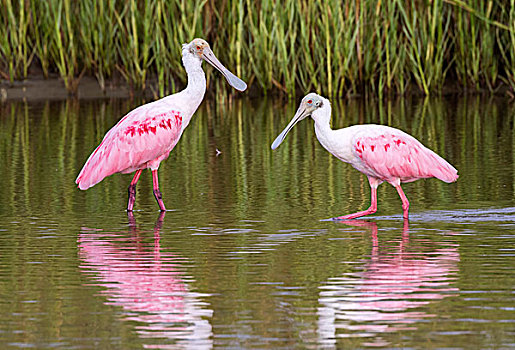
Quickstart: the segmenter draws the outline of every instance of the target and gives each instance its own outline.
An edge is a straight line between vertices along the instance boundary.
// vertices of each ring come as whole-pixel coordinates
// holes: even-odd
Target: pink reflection
[[[449,285],[456,279],[460,257],[457,244],[446,242],[435,242],[428,240],[409,241],[408,222],[406,221],[403,228],[402,237],[397,243],[386,242],[379,246],[377,223],[358,220],[344,221],[346,225],[369,227],[372,232],[372,251],[370,260],[366,262],[358,272],[349,272],[340,277],[330,279],[321,289],[318,313],[318,329],[322,343],[334,344],[337,337],[376,337],[375,341],[363,345],[378,346],[386,345],[380,337],[380,333],[411,329],[415,329],[414,324],[424,318],[435,316],[422,310],[415,309],[457,293],[458,289]]]
[[[99,283],[92,284],[106,289],[101,293],[107,297],[106,305],[114,305],[122,307],[126,315],[124,319],[142,323],[135,328],[142,338],[168,339],[165,345],[146,344],[146,348],[165,348],[178,349],[187,348],[204,349],[212,347],[212,331],[210,323],[205,319],[212,316],[212,310],[207,309],[207,304],[200,300],[201,295],[189,291],[187,283],[188,278],[181,269],[184,259],[177,255],[167,252],[161,253],[159,232],[164,216],[164,211],[156,222],[153,244],[143,242],[136,228],[134,217],[130,215],[129,219],[132,236],[128,237],[124,234],[85,230],[80,233],[78,238],[79,256],[82,261],[80,266],[89,277]]]

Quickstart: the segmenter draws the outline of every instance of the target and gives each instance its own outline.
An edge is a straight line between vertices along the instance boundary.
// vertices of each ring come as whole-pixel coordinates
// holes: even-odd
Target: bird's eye
[[[312,100],[308,100],[307,103],[307,104],[311,104],[312,102]]]
[[[197,44],[196,49],[200,51],[201,47],[198,45]]]

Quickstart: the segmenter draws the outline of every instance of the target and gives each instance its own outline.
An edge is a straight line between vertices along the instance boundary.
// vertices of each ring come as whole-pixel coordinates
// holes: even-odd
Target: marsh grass
[[[515,0],[510,0],[509,3],[502,7],[501,13],[503,18],[506,17],[509,28],[509,30],[502,31],[498,29],[496,31],[496,36],[499,49],[502,59],[500,64],[504,69],[504,74],[501,78],[511,89],[511,96],[515,99]]]
[[[466,11],[462,9],[457,9],[455,13],[456,51],[456,74],[463,86],[479,89],[484,85],[490,90],[494,90],[498,76],[498,61],[494,55],[496,43],[496,30],[491,30],[492,25],[491,17],[494,12],[494,1],[473,1],[475,8],[479,9],[485,18],[479,18],[467,15]]]
[[[49,38],[50,56],[62,79],[66,88],[71,92],[76,92],[80,79],[85,70],[84,64],[79,65],[78,58],[82,53],[80,44],[77,38],[77,31],[76,20],[78,8],[75,6],[75,2],[68,0],[48,0],[49,8],[49,14],[51,18],[48,22],[53,25],[44,29],[49,31]]]
[[[4,78],[8,78],[12,83],[15,79],[19,79],[27,76],[29,66],[33,57],[33,46],[30,41],[31,39],[28,34],[31,13],[23,0],[16,1],[8,0],[2,0],[2,5],[0,12],[2,19],[0,30],[0,63],[6,71],[1,74]]]
[[[11,81],[27,78],[31,64],[41,68],[45,77],[52,73],[58,73],[67,88],[74,93],[83,73],[94,75],[103,90],[108,81],[120,77],[136,92],[150,89],[156,98],[175,92],[185,85],[186,79],[181,60],[181,44],[197,37],[206,38],[223,64],[247,81],[253,93],[280,92],[290,97],[310,91],[316,91],[334,97],[368,94],[380,97],[413,91],[428,95],[441,93],[448,84],[469,91],[489,90],[495,92],[501,87],[515,95],[515,0],[494,1],[490,0],[354,0],[350,1],[250,0],[130,0],[125,2],[112,0],[17,0],[1,0],[0,12],[4,25],[0,27],[0,76]],[[234,92],[213,69],[206,69],[208,83],[224,100]]]
[[[118,57],[117,48],[115,44],[117,39],[120,34],[120,23],[117,21],[116,0],[91,0],[91,2],[80,2],[79,7],[79,20],[81,24],[78,28],[78,34],[84,54],[84,66],[95,75],[102,90],[105,90],[106,79],[112,75],[115,68]]]
[[[450,13],[444,9],[442,0],[433,0],[431,5],[425,6],[421,9],[417,9],[415,0],[412,0],[408,7],[404,8],[400,0],[396,0],[400,11],[404,20],[404,25],[403,29],[407,40],[409,63],[408,68],[419,88],[428,96],[432,90],[441,90],[447,71],[453,58],[446,59],[450,40],[449,32],[450,18]]]

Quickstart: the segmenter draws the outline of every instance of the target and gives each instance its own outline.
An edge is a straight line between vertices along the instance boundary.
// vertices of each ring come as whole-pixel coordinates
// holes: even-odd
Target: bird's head
[[[188,51],[190,53],[194,56],[201,60],[202,58],[203,60],[204,50],[206,49],[211,50],[209,45],[208,42],[203,39],[199,38],[196,38],[189,43],[184,45]]]
[[[324,106],[324,104],[328,102],[325,98],[315,93],[308,93],[302,100],[297,111],[294,116],[290,122],[286,127],[273,142],[271,148],[276,149],[284,140],[289,131],[300,121],[310,116],[314,117],[312,116],[315,112]]]
[[[183,44],[183,55],[191,55],[196,58],[200,61],[204,60],[210,64],[222,73],[230,85],[239,91],[243,91],[247,89],[247,84],[223,66],[214,54],[209,45],[207,41],[197,38],[187,44]]]

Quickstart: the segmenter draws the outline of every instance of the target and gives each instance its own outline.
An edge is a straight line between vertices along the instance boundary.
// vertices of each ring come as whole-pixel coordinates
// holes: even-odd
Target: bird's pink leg
[[[409,202],[402,189],[400,185],[395,186],[395,187],[402,201],[403,217],[403,218],[407,220],[409,217]]]
[[[164,203],[162,199],[162,195],[159,189],[158,178],[157,170],[152,170],[153,182],[153,192],[155,197],[157,201],[161,211],[166,211],[166,209]]]
[[[369,208],[367,210],[358,212],[351,214],[346,215],[333,218],[331,219],[334,220],[345,220],[352,219],[356,218],[375,213],[377,210],[377,187],[382,182],[374,178],[373,178],[368,177],[371,189],[371,204]]]
[[[140,169],[141,170],[137,170],[130,185],[129,184],[128,190],[129,196],[127,210],[128,212],[132,212],[135,201],[136,195],[136,185],[140,177],[142,170]]]

